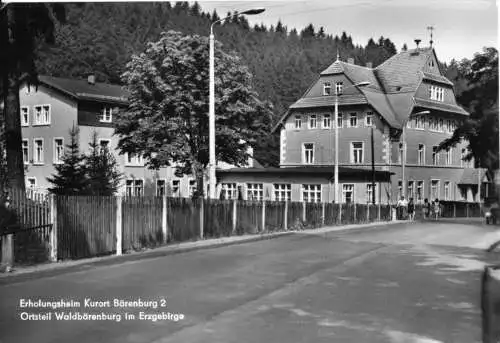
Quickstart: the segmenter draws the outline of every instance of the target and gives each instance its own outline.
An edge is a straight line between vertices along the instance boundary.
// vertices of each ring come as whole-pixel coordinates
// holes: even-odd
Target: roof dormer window
[[[111,107],[104,107],[100,116],[100,122],[111,123],[112,121],[112,113],[113,111]]]
[[[429,89],[429,95],[431,100],[433,100],[443,102],[444,100],[444,88],[432,85],[431,85]]]
[[[331,83],[329,82],[325,82],[323,85],[323,95],[326,96],[331,95]]]
[[[343,82],[336,82],[336,86],[335,84],[336,89],[336,93],[337,95],[341,95],[343,91]]]

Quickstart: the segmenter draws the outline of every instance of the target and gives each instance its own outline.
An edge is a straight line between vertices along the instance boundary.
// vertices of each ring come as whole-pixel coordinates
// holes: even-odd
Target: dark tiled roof
[[[306,108],[329,107],[333,107],[335,103],[335,96],[323,96],[319,97],[305,97],[300,99],[290,106],[290,109]],[[339,105],[347,105],[366,104],[368,103],[366,99],[363,95],[350,95],[348,96],[343,96],[339,97]]]
[[[425,99],[419,98],[415,98],[415,105],[419,107],[427,108],[442,111],[455,113],[463,115],[469,115],[467,111],[466,111],[461,107],[457,105],[448,104],[440,102]]]
[[[450,81],[450,80],[443,76],[435,74],[428,73],[426,72],[422,72],[423,76],[423,79],[432,81],[445,84],[451,86],[455,85]]]
[[[89,84],[87,80],[71,79],[47,76],[39,76],[39,82],[50,87],[58,90],[79,100],[84,100],[104,102],[112,102],[126,104],[129,93],[122,86],[97,82],[94,84]]]
[[[477,185],[479,180],[479,171],[481,171],[482,180],[483,179],[485,175],[485,169],[477,169],[465,168],[461,178],[458,184],[467,185]]]

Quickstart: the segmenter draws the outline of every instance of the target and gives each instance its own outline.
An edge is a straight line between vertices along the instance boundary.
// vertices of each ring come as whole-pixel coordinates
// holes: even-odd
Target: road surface
[[[88,270],[0,285],[0,342],[72,343],[89,342],[96,343],[239,342],[422,342],[481,342],[480,278],[484,263],[500,262],[498,253],[487,253],[483,250],[497,233],[494,227],[471,222],[442,222],[408,223],[357,230],[315,234],[301,233],[275,239],[99,267]],[[20,307],[28,303],[42,305],[60,300],[73,301],[73,308],[48,308]],[[57,320],[55,313],[73,313],[73,320]],[[113,307],[113,299],[137,302]],[[83,315],[98,315],[109,320],[91,320]],[[140,300],[158,308],[136,307],[129,305],[141,305]],[[161,313],[168,319],[152,320]],[[98,307],[85,307],[85,299],[90,299],[88,303]],[[50,320],[33,320],[46,318],[50,312]]]

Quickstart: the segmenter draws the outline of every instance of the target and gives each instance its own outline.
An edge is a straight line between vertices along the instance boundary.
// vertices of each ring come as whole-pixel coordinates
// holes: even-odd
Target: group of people
[[[410,198],[408,202],[405,200],[404,196],[401,196],[400,200],[398,200],[396,207],[396,215],[398,220],[404,220],[408,219],[413,221],[415,217],[415,204],[413,198]],[[437,219],[441,216],[441,205],[437,197],[434,201],[428,202],[430,201],[426,198],[423,205],[422,209],[423,213],[423,218],[426,219],[432,218]]]

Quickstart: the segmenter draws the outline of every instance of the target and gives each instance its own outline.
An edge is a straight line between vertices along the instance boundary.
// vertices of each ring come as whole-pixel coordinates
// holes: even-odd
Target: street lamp
[[[209,175],[209,196],[211,199],[215,199],[216,189],[216,168],[215,145],[215,87],[214,64],[214,38],[213,29],[214,25],[230,18],[241,15],[253,15],[261,13],[266,10],[263,8],[256,8],[241,12],[226,16],[226,17],[213,22],[210,27],[209,46],[209,163],[208,167]]]
[[[335,85],[335,116],[334,120],[335,134],[335,153],[334,176],[334,193],[335,191],[334,198],[335,202],[339,203],[338,199],[339,189],[339,181],[338,183],[339,171],[338,165],[339,163],[339,158],[338,145],[339,147],[338,138],[339,134],[338,129],[338,100],[339,96],[338,91]],[[344,90],[356,87],[361,87],[370,85],[370,83],[365,81],[366,82],[361,82],[345,88]]]
[[[402,131],[402,144],[403,144],[402,148],[403,150],[401,155],[402,175],[402,196],[406,196],[405,170],[406,166],[406,129],[407,124],[413,117],[421,115],[425,115],[430,114],[430,111],[426,110],[427,111],[421,111],[416,113],[410,114],[408,118],[404,121]]]

